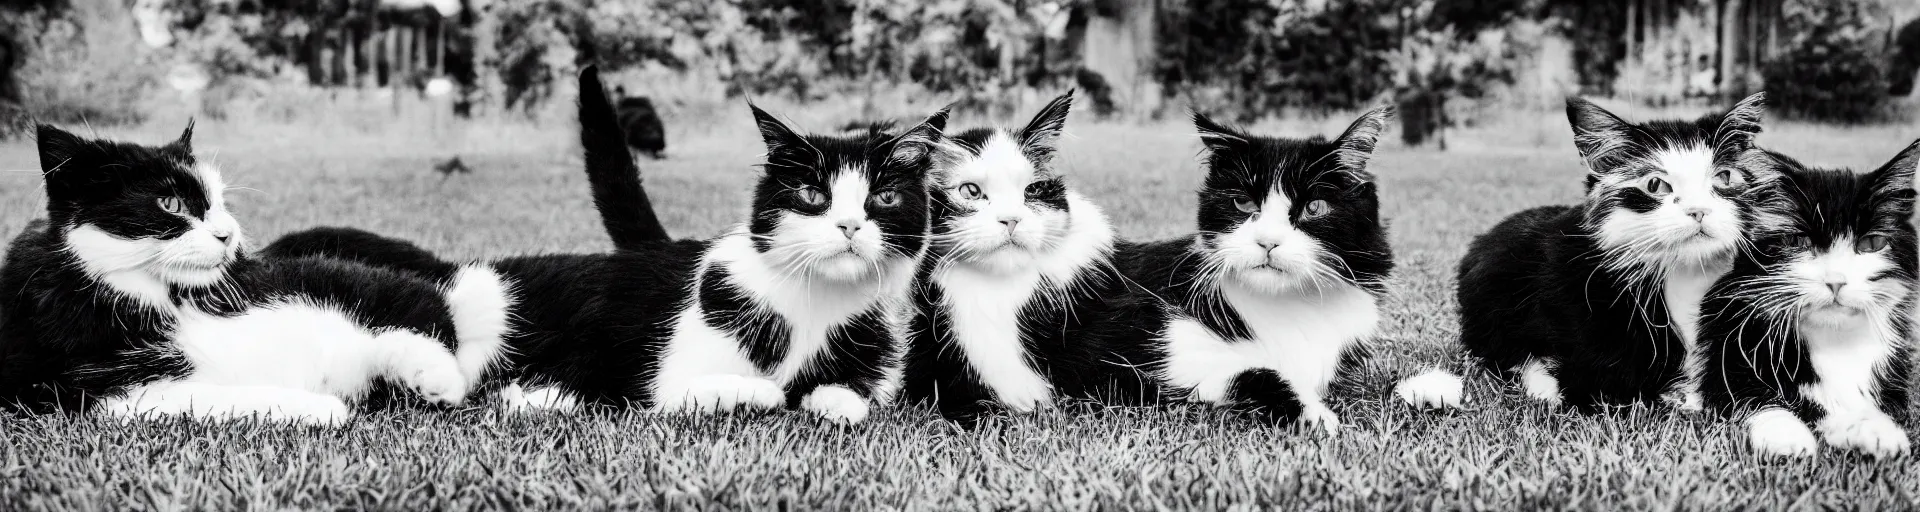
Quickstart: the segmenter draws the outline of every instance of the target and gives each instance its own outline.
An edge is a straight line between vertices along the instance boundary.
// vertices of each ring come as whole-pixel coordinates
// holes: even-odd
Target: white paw
[[[377,342],[394,346],[393,374],[407,386],[424,398],[432,402],[457,406],[464,401],[470,382],[453,355],[440,346],[437,341],[409,332],[397,331],[380,335]]]
[[[870,408],[868,401],[855,392],[845,387],[836,385],[819,386],[801,401],[801,407],[832,421],[848,424],[859,423],[867,417]]]
[[[1748,430],[1749,444],[1755,452],[1764,456],[1777,457],[1805,457],[1813,455],[1818,451],[1818,443],[1812,431],[1798,417],[1787,411],[1776,408],[1756,412],[1745,420]]]
[[[766,410],[781,408],[785,403],[785,391],[777,384],[764,378],[735,375],[708,375],[695,379],[678,399],[661,399],[659,407],[664,412],[684,411],[701,413],[727,411],[739,408]]]
[[[1523,390],[1527,396],[1551,406],[1559,406],[1562,402],[1562,394],[1557,380],[1551,373],[1552,363],[1542,359],[1529,359],[1520,369],[1520,379]]]
[[[1875,414],[1862,417],[1844,418],[1825,417],[1820,423],[1821,436],[1830,444],[1838,448],[1861,452],[1875,458],[1896,458],[1906,455],[1910,450],[1910,441],[1906,432],[1896,423],[1884,415]]]
[[[533,411],[571,412],[579,407],[579,401],[570,394],[556,387],[539,387],[529,391],[517,383],[501,387],[497,393],[500,405],[506,411],[512,413],[523,413]]]
[[[1445,409],[1461,407],[1465,398],[1462,379],[1448,372],[1437,369],[1432,369],[1403,380],[1395,386],[1395,392],[1405,403],[1420,409]]]
[[[1312,403],[1306,405],[1298,421],[1301,426],[1308,429],[1323,431],[1329,437],[1337,437],[1341,424],[1339,416],[1322,404]]]

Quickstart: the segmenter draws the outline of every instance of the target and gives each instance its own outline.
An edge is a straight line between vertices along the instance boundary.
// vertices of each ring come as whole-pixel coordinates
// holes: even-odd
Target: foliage
[[[141,121],[146,110],[144,104],[157,76],[152,66],[138,51],[138,42],[123,27],[127,26],[127,13],[110,0],[78,0],[71,2],[43,2],[0,8],[0,33],[15,37],[23,56],[12,79],[17,81],[18,110],[11,114],[0,111],[0,125],[19,127],[29,116],[33,121],[61,123],[121,124]],[[10,110],[4,98],[0,98],[0,110]],[[0,138],[8,134],[9,128],[0,128]]]
[[[1764,80],[1774,106],[1787,115],[1816,120],[1855,123],[1873,120],[1882,114],[1888,88],[1881,56],[1883,51],[1876,43],[1885,35],[1874,27],[1878,4],[1870,0],[1787,0],[1783,8],[1787,48],[1763,69]]]
[[[1920,18],[1910,21],[1900,28],[1895,36],[1891,62],[1888,68],[1890,84],[1890,93],[1897,96],[1906,96],[1911,94],[1915,86],[1916,73],[1920,73]]]
[[[1158,74],[1169,89],[1212,86],[1224,88],[1224,98],[1242,120],[1289,107],[1317,111],[1354,109],[1368,104],[1392,86],[1386,56],[1400,46],[1396,0],[1359,0],[1316,6],[1312,2],[1291,0],[1194,0],[1167,12],[1171,22],[1162,24]]]

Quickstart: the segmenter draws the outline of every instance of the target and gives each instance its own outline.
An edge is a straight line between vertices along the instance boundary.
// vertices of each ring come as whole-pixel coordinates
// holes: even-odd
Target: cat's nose
[[[1263,252],[1271,252],[1275,248],[1279,246],[1279,243],[1274,241],[1260,240],[1255,242],[1263,249]]]
[[[1689,208],[1685,210],[1687,215],[1695,221],[1698,222],[1702,221],[1709,212],[1706,208]]]
[[[1003,225],[1007,231],[1011,232],[1016,228],[1020,221],[1017,217],[1003,217],[999,219],[999,223]]]
[[[224,244],[229,243],[232,237],[232,232],[217,231],[212,233],[213,238],[214,237],[220,242]]]
[[[1841,289],[1845,286],[1846,282],[1845,277],[1837,274],[1830,274],[1824,279],[1824,283],[1831,293],[1837,295]]]
[[[857,232],[860,228],[860,222],[851,220],[838,222],[836,225],[846,238],[850,239],[854,237]]]

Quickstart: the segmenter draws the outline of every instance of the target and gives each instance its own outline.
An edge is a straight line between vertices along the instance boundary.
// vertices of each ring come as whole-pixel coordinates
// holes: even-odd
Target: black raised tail
[[[627,145],[615,108],[607,96],[596,66],[587,66],[579,74],[579,117],[581,142],[584,150],[585,169],[589,179],[596,208],[601,215],[603,223],[617,250],[630,250],[649,242],[664,241],[670,239],[643,187],[638,169]]]

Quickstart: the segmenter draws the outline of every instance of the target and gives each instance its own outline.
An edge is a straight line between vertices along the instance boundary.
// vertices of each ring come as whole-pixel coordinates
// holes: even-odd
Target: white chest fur
[[[1662,291],[1669,319],[1679,333],[1683,343],[1682,379],[1675,384],[1681,408],[1698,409],[1702,404],[1698,388],[1698,379],[1701,369],[1701,360],[1696,340],[1700,305],[1710,287],[1728,270],[1729,262],[1716,262],[1703,266],[1683,265],[1671,268],[1667,271]]]
[[[903,302],[910,282],[913,259],[903,258],[882,265],[879,271],[867,279],[843,281],[816,279],[772,267],[752,246],[750,236],[741,230],[716,241],[703,264],[702,274],[715,267],[726,269],[728,283],[757,303],[763,314],[778,315],[789,329],[787,350],[776,365],[764,372],[750,361],[734,333],[708,325],[697,299],[679,315],[660,370],[657,392],[670,396],[685,383],[705,375],[735,375],[765,378],[785,386],[805,371],[827,345],[829,332],[865,313]]]
[[[1053,385],[1036,371],[1021,339],[1022,311],[1037,294],[1067,300],[1064,287],[1073,285],[1081,274],[1107,264],[1115,235],[1101,210],[1077,194],[1068,193],[1069,217],[1066,236],[1055,248],[1036,252],[1034,263],[1010,270],[994,270],[956,261],[939,266],[932,277],[942,288],[950,332],[942,333],[961,349],[969,365],[1002,404],[1017,412],[1026,412],[1051,402]]]
[[[1221,285],[1224,298],[1244,320],[1252,334],[1252,340],[1227,340],[1190,318],[1174,317],[1162,339],[1168,360],[1161,376],[1170,385],[1191,390],[1191,399],[1210,402],[1223,402],[1235,377],[1248,369],[1272,369],[1288,382],[1297,396],[1310,407],[1320,404],[1336,375],[1340,360],[1349,348],[1370,338],[1376,331],[1379,315],[1376,299],[1364,290],[1346,284],[1323,290],[1270,295],[1253,292],[1229,283]]]
[[[1803,397],[1819,405],[1831,415],[1847,417],[1877,412],[1878,376],[1887,362],[1897,351],[1899,340],[1892,339],[1894,330],[1882,327],[1889,323],[1883,315],[1869,314],[1858,321],[1834,325],[1826,325],[1802,322],[1798,327],[1812,367],[1818,377],[1818,382],[1801,387]]]

